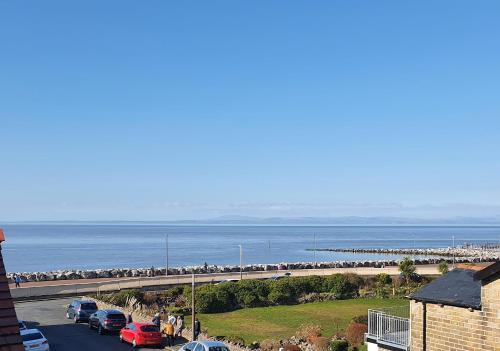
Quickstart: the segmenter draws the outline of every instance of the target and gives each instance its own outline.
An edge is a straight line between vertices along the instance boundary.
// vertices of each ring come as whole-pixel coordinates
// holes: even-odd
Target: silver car
[[[179,350],[180,351],[230,351],[227,345],[226,346],[223,342],[215,341],[193,341],[182,346]]]

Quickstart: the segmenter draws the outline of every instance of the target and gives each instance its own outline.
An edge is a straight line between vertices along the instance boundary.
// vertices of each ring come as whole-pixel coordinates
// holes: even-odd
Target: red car
[[[157,345],[161,345],[163,341],[162,336],[159,330],[154,324],[148,323],[128,323],[124,328],[120,330],[120,342],[126,342],[131,343],[134,348],[140,346]]]

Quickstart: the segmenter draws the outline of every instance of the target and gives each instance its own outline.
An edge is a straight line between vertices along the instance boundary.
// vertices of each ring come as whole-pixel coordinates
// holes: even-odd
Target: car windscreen
[[[212,346],[214,347],[209,347],[209,351],[229,351],[229,349],[227,347],[223,346]]]
[[[23,342],[24,341],[31,341],[36,340],[43,339],[43,337],[41,333],[37,333],[37,332],[35,333],[31,333],[22,335]]]
[[[141,326],[140,329],[143,332],[159,332],[159,330],[156,326],[152,325],[144,325],[146,326]]]
[[[97,305],[94,303],[82,303],[81,305],[81,309],[84,310],[97,310]]]
[[[108,313],[107,318],[115,320],[125,320],[125,316],[123,314],[119,314],[115,313],[116,314],[109,314]]]

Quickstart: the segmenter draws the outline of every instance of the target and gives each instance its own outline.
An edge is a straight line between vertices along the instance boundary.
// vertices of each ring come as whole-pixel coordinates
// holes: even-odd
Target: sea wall
[[[47,272],[13,272],[6,275],[12,283],[15,274],[20,275],[22,282],[45,281],[70,280],[105,278],[142,277],[165,276],[165,268],[119,268],[87,270],[62,270]],[[288,271],[308,269],[345,268],[372,267],[379,268],[398,265],[398,261],[394,260],[380,261],[348,261],[318,262],[315,267],[313,262],[284,263],[276,264],[261,264],[247,265],[243,267],[243,272],[276,271]],[[169,268],[168,275],[180,275],[193,274],[222,273],[239,272],[240,268],[238,265],[226,266],[208,265],[191,267]],[[500,259],[488,257],[457,257],[454,262],[461,263],[495,261]],[[440,257],[413,260],[418,265],[437,264],[444,259]],[[447,259],[450,264],[452,259]]]

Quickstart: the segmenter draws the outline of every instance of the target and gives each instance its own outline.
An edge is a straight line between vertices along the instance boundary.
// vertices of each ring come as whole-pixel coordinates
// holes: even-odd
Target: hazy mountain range
[[[184,225],[423,225],[500,225],[500,216],[486,217],[461,217],[439,218],[432,219],[426,218],[388,217],[367,217],[355,216],[333,217],[258,217],[235,215],[227,215],[218,217],[203,219],[176,220],[168,221],[125,221],[121,220],[99,221],[33,221],[11,222],[4,222],[5,224],[10,223],[49,223],[54,224],[58,223],[65,224],[118,224],[122,223],[127,224],[161,224]]]

